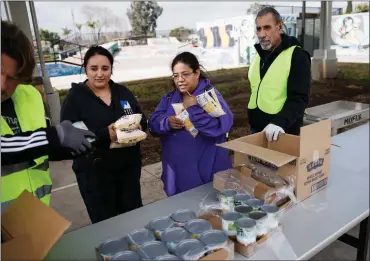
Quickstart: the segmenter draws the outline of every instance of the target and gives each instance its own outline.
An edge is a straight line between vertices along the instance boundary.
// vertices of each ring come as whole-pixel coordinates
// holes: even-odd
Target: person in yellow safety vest
[[[295,37],[289,36],[282,32],[283,22],[279,13],[273,7],[265,7],[258,12],[256,19],[256,32],[259,42],[255,47],[257,52],[250,65],[248,73],[251,89],[251,94],[248,106],[248,117],[252,133],[264,131],[267,139],[270,141],[277,140],[280,133],[287,133],[295,135],[300,135],[300,128],[303,124],[303,119],[304,113],[309,101],[309,94],[311,86],[311,61],[309,53],[305,51],[299,42]]]
[[[72,158],[72,153],[79,154],[89,150],[91,145],[86,138],[95,136],[92,132],[75,128],[71,122],[65,121],[54,127],[47,126],[42,98],[38,90],[29,84],[32,80],[32,76],[35,66],[34,50],[31,43],[22,31],[16,25],[1,20],[1,209],[3,210],[25,190],[31,192],[43,202],[49,206],[52,182],[49,173],[49,165],[48,160],[59,160]]]

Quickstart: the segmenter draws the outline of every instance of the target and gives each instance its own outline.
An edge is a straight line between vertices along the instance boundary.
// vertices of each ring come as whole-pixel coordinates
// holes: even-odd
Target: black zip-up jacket
[[[303,124],[304,111],[308,105],[309,99],[309,94],[311,86],[311,61],[309,53],[303,49],[297,38],[282,34],[282,43],[272,52],[263,50],[259,44],[254,45],[261,58],[260,67],[260,75],[262,80],[270,66],[282,51],[287,49],[292,46],[296,45],[301,46],[295,48],[292,56],[290,73],[288,78],[287,87],[287,99],[281,111],[274,115],[263,112],[258,107],[254,109],[248,109],[248,117],[251,128],[258,132],[262,131],[270,122],[283,128],[286,133],[296,135],[300,135],[300,128]]]
[[[118,120],[121,116],[136,113],[142,113],[143,115],[141,123],[142,130],[146,132],[147,126],[147,121],[145,116],[142,112],[140,107],[136,99],[129,89],[124,86],[117,84],[111,80],[109,83],[111,91],[112,102],[110,106],[107,105],[86,86],[87,79],[84,83],[72,83],[72,87],[69,91],[64,101],[61,111],[61,120],[69,120],[72,122],[83,121],[89,130],[95,133],[97,138],[93,144],[95,149],[91,155],[77,158],[74,163],[77,168],[87,169],[85,164],[89,164],[97,162],[104,165],[108,164],[110,168],[119,168],[126,165],[137,164],[141,164],[141,156],[139,143],[131,147],[108,149],[111,143],[109,133],[108,126]]]

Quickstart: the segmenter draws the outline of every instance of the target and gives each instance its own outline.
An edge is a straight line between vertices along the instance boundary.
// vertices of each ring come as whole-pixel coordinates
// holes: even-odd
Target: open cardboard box
[[[14,200],[2,214],[1,219],[1,227],[2,241],[5,240],[1,245],[1,261],[19,261],[28,260],[37,261],[45,258],[49,251],[69,227],[71,223],[65,219],[52,209],[47,206],[29,192],[25,190],[18,198]]]
[[[240,138],[217,145],[234,151],[234,164],[239,165],[249,163],[258,163],[268,168],[272,169],[279,175],[283,177],[290,177],[294,179],[296,197],[299,201],[303,200],[326,187],[329,174],[331,138],[331,120],[326,120],[302,127],[300,136],[296,136],[287,134],[280,135],[278,141],[274,142],[268,142],[265,136],[262,132]]]

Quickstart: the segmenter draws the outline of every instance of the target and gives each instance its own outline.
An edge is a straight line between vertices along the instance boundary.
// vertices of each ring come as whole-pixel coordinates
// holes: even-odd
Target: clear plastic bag
[[[196,97],[199,105],[211,116],[215,118],[219,117],[226,114],[221,105],[215,92],[214,88],[213,87],[210,91],[206,91]]]
[[[139,129],[140,123],[142,119],[142,114],[131,114],[129,115],[125,115],[118,119],[114,124],[114,128],[118,130],[134,130]]]
[[[180,113],[180,114],[176,116],[176,118],[181,119],[184,123],[185,129],[195,138],[199,132],[194,126],[192,122],[190,120],[189,114],[186,109]]]

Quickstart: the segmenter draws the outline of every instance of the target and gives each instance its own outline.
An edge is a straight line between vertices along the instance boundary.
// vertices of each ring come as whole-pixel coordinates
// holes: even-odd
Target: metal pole
[[[12,20],[11,17],[9,10],[8,1],[4,1],[3,4],[4,4],[4,8],[7,20],[11,21]]]
[[[306,1],[303,1],[302,6],[302,20],[301,35],[301,43],[304,48],[305,29],[305,21],[306,5]]]
[[[30,12],[32,20],[37,46],[39,54],[40,64],[41,69],[43,78],[43,84],[45,92],[46,92],[48,104],[49,106],[52,124],[55,125],[59,123],[60,121],[60,105],[59,94],[53,90],[52,86],[45,67],[45,63],[41,46],[39,31],[37,20],[36,13],[33,1],[29,1]]]
[[[325,32],[326,28],[325,24],[326,20],[326,1],[321,1],[320,16],[320,28],[319,45],[319,49],[321,50],[325,49]]]

